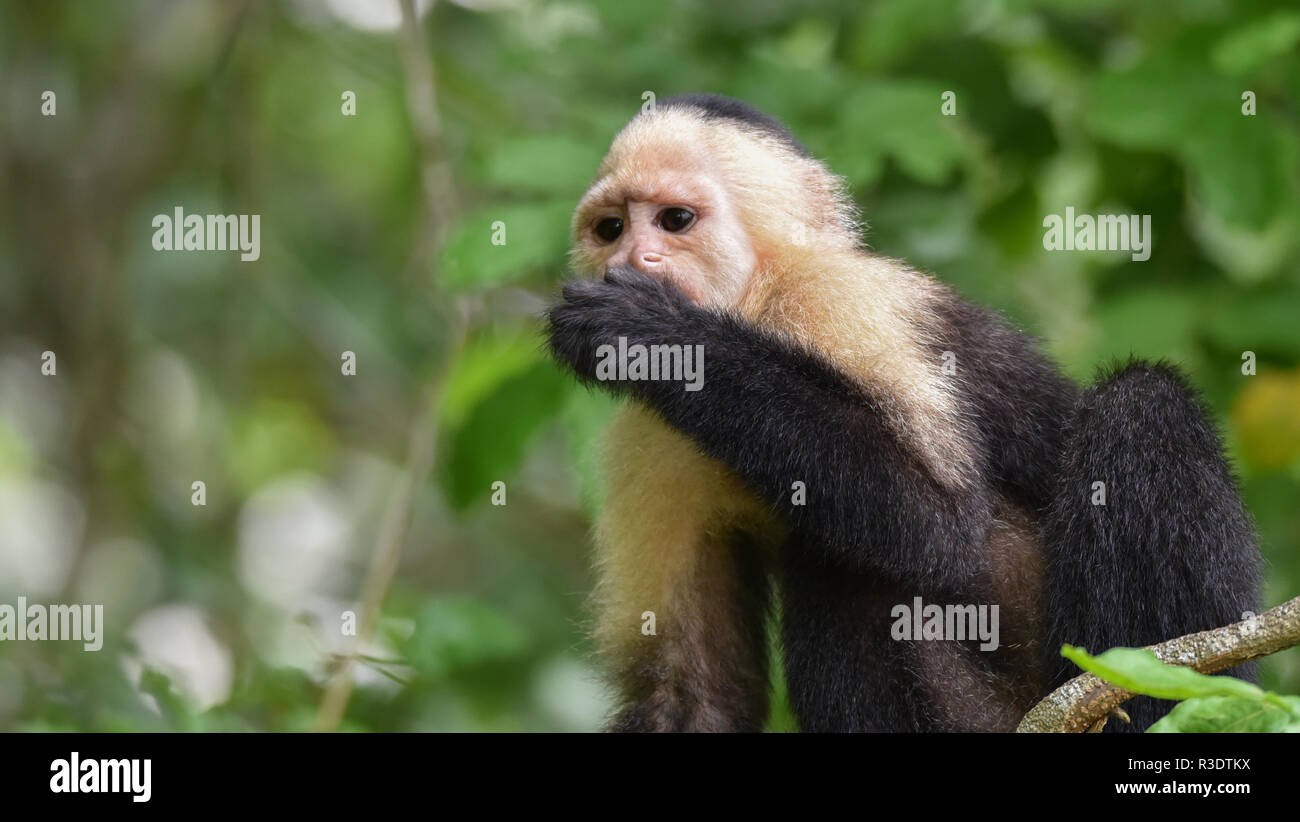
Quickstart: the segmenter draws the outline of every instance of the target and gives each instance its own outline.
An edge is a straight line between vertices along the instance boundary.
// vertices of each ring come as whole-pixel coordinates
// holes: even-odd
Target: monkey
[[[1114,646],[1140,646],[1237,621],[1259,605],[1260,559],[1253,527],[1203,399],[1175,365],[1133,360],[1103,369],[1094,385],[1079,387],[1046,358],[1038,340],[924,272],[869,250],[849,187],[776,119],[735,98],[696,93],[667,99],[635,116],[616,136],[572,218],[571,279],[545,317],[548,349],[583,382],[623,399],[602,444],[606,498],[595,526],[594,640],[618,695],[608,729],[615,731],[760,731],[768,718],[771,676],[768,626],[774,619],[790,707],[802,732],[1012,731],[1031,706],[1077,672],[1058,652],[1067,643],[1098,653]],[[896,638],[897,608],[918,598],[927,603],[998,606],[1000,645],[990,652],[967,639]],[[621,344],[701,350],[704,379],[696,392],[671,379],[639,379],[601,365]],[[1109,722],[1106,730],[1144,730],[1171,706],[1142,696],[1126,705],[1132,724]],[[1243,665],[1230,673],[1251,680],[1255,671]]]

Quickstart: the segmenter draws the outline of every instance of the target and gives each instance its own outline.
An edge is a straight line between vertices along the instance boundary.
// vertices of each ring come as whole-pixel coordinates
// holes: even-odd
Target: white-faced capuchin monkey
[[[707,94],[672,98],[636,116],[617,136],[573,218],[575,278],[548,316],[551,351],[583,380],[627,398],[605,440],[607,499],[598,526],[597,644],[613,669],[620,699],[612,730],[760,730],[767,716],[769,679],[765,625],[776,589],[785,672],[792,710],[804,731],[1010,731],[1035,701],[1076,672],[1058,653],[1064,642],[1098,653],[1114,646],[1140,646],[1237,621],[1258,606],[1259,558],[1254,535],[1214,428],[1194,391],[1171,366],[1132,361],[1082,391],[1061,375],[1030,338],[906,264],[867,252],[846,186],[778,121],[739,101]],[[897,638],[898,609],[917,599],[942,606],[998,605],[998,650],[982,652],[979,639]],[[1107,727],[1143,730],[1169,706],[1144,697],[1125,705],[1134,722]],[[703,385],[670,379],[674,358],[703,350]],[[637,345],[661,360],[654,372],[608,365],[611,352],[635,353]]]

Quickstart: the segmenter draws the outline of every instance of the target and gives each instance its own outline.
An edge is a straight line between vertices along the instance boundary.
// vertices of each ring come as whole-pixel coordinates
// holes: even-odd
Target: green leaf
[[[1286,708],[1266,702],[1235,696],[1209,696],[1186,700],[1177,704],[1172,711],[1149,728],[1149,733],[1233,733],[1238,732],[1271,733],[1300,731],[1300,710],[1294,713]],[[1284,697],[1281,699],[1294,701],[1296,708],[1300,709],[1300,697]]]
[[[459,428],[475,406],[496,389],[506,380],[541,362],[543,358],[536,332],[530,328],[526,332],[513,336],[477,335],[470,338],[459,353],[443,387],[438,419],[449,429]]]
[[[1300,41],[1300,13],[1289,11],[1277,11],[1269,17],[1253,21],[1235,29],[1221,39],[1211,51],[1211,57],[1215,65],[1223,72],[1236,75],[1247,73],[1259,67],[1270,59],[1293,49]]]
[[[600,462],[603,432],[620,402],[606,392],[575,384],[562,416],[569,439],[569,449],[578,478],[580,500],[585,512],[594,518],[602,508],[605,490]]]
[[[1128,148],[1165,149],[1181,145],[1184,137],[1197,128],[1209,94],[1211,99],[1221,95],[1211,94],[1208,89],[1224,89],[1223,81],[1203,66],[1163,52],[1124,70],[1103,72],[1093,81],[1087,91],[1084,121],[1094,133]],[[1226,97],[1224,104],[1229,106],[1236,97]]]
[[[528,634],[515,622],[497,610],[469,596],[438,597],[425,603],[417,614],[415,630],[404,647],[409,662],[421,675],[436,679],[480,665],[516,659],[528,651]]]
[[[453,290],[497,286],[518,281],[534,273],[552,268],[563,269],[569,238],[569,218],[575,201],[566,199],[537,203],[504,205],[483,209],[460,221],[452,231],[440,255],[440,270],[444,285]],[[493,240],[501,236],[504,232],[504,242],[499,244]]]
[[[1300,315],[1300,287],[1271,289],[1260,293],[1246,294],[1237,289],[1227,291],[1214,300],[1214,310],[1206,315],[1204,330],[1214,343],[1226,351],[1266,351],[1300,360],[1300,336],[1297,332],[1297,319]]]
[[[1288,185],[1283,169],[1280,129],[1267,116],[1245,117],[1237,111],[1240,101],[1234,96],[1212,110],[1207,110],[1195,129],[1182,136],[1178,151],[1191,172],[1195,190],[1200,200],[1226,223],[1262,230],[1281,210],[1288,196]]]
[[[1182,52],[1161,52],[1126,70],[1102,73],[1088,91],[1084,121],[1095,134],[1127,148],[1167,151],[1179,157],[1190,173],[1198,198],[1227,223],[1261,229],[1280,211],[1288,197],[1281,129],[1264,114],[1250,118],[1241,114],[1240,83],[1209,70],[1198,56]]]
[[[583,141],[563,135],[531,135],[506,141],[494,147],[486,159],[483,171],[486,182],[513,192],[523,192],[580,194],[589,182],[603,155],[605,144],[589,141]]]
[[[444,485],[450,504],[457,509],[464,509],[473,501],[490,494],[492,482],[509,480],[523,458],[534,435],[561,410],[568,396],[569,379],[548,363],[539,364],[507,379],[475,406],[459,429],[451,432],[451,445],[444,475]]]
[[[804,69],[825,71],[832,54],[836,35],[835,29],[823,19],[811,17],[799,21],[782,37],[778,44],[778,54],[790,66]]]
[[[1250,683],[1229,676],[1209,676],[1184,666],[1171,665],[1161,662],[1151,650],[1143,648],[1113,648],[1094,658],[1082,649],[1065,644],[1061,653],[1084,669],[1113,684],[1130,691],[1163,699],[1179,700],[1208,696],[1235,696],[1259,701],[1269,699],[1277,704],[1286,705],[1278,697]]]
[[[880,0],[874,3],[864,5],[855,31],[850,32],[848,45],[849,61],[863,70],[878,70],[925,43],[962,28],[962,17],[952,0]]]
[[[1293,208],[1285,208],[1265,226],[1257,228],[1229,224],[1218,214],[1206,208],[1191,208],[1188,228],[1210,262],[1219,268],[1232,283],[1239,286],[1253,285],[1267,280],[1286,268],[1297,244],[1297,214]]]
[[[925,183],[936,184],[944,182],[965,156],[965,148],[956,118],[944,117],[940,110],[942,87],[923,82],[877,82],[864,85],[851,93],[844,103],[844,123],[832,138],[832,148],[828,163],[856,184],[869,183],[879,174],[881,156],[892,157],[907,174]]]
[[[1195,356],[1194,331],[1197,319],[1197,296],[1185,290],[1157,287],[1144,287],[1122,294],[1098,305],[1097,316],[1100,334],[1089,362],[1098,363],[1116,358],[1123,359],[1131,355],[1148,358],[1165,357],[1182,362]]]

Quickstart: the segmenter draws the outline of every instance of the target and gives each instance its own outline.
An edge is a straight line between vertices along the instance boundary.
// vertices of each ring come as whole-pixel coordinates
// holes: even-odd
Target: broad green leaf
[[[1276,56],[1294,49],[1300,41],[1300,13],[1289,10],[1279,10],[1269,17],[1256,20],[1235,29],[1223,37],[1213,48],[1211,57],[1216,67],[1228,74],[1243,74],[1251,71]]]
[[[528,635],[519,625],[496,609],[470,596],[448,596],[432,599],[424,604],[417,615],[415,629],[404,648],[408,661],[423,677],[438,678],[479,665],[517,658],[528,650]]]
[[[882,82],[867,83],[849,94],[844,103],[843,124],[833,137],[830,161],[833,168],[858,184],[871,182],[880,170],[880,158],[891,156],[908,175],[920,181],[933,184],[942,183],[964,158],[966,151],[959,126],[952,117],[944,117],[940,109],[942,86],[923,82]]]
[[[1198,208],[1193,202],[1189,217],[1188,228],[1210,262],[1219,268],[1234,285],[1250,286],[1267,280],[1278,273],[1289,269],[1288,263],[1297,245],[1300,221],[1295,210],[1284,208],[1264,227],[1254,227],[1229,224],[1217,213],[1207,208]]]
[[[1222,88],[1225,84],[1203,66],[1166,54],[1158,54],[1128,69],[1100,73],[1088,88],[1084,121],[1094,133],[1128,148],[1167,149],[1180,145],[1185,136],[1201,125],[1198,121],[1205,108],[1203,101],[1207,88]],[[1224,106],[1230,106],[1235,98],[1224,96]]]
[[[880,0],[864,6],[856,30],[850,33],[848,45],[848,58],[855,66],[867,70],[877,70],[929,40],[961,29],[964,23],[960,8],[950,0]]]
[[[790,66],[811,70],[825,70],[833,52],[836,31],[828,22],[819,18],[810,17],[797,22],[777,44],[778,55]]]
[[[468,340],[460,352],[444,384],[439,412],[439,421],[445,427],[454,429],[460,426],[474,406],[506,380],[541,362],[543,354],[539,338],[531,328],[513,336],[477,335]]]
[[[618,400],[603,391],[580,385],[574,385],[562,416],[569,438],[569,449],[578,478],[580,499],[584,510],[593,517],[599,511],[603,501],[604,486],[600,461],[604,429],[619,404]]]
[[[1114,358],[1126,359],[1130,354],[1147,358],[1168,358],[1178,361],[1185,361],[1193,356],[1196,350],[1193,331],[1197,316],[1197,301],[1195,295],[1184,290],[1157,288],[1143,288],[1115,297],[1097,307],[1100,336],[1090,359],[1095,364]],[[1132,263],[1136,267],[1146,264]]]
[[[1246,351],[1265,352],[1300,362],[1300,288],[1286,288],[1248,294],[1239,289],[1233,289],[1213,300],[1213,310],[1206,312],[1204,329],[1214,343],[1227,351]]]
[[[1300,730],[1300,711],[1293,712],[1282,706],[1237,696],[1210,696],[1190,699],[1180,702],[1166,715],[1148,729],[1148,733],[1274,733]],[[1297,697],[1283,697],[1284,700],[1297,700]]]
[[[563,269],[568,245],[570,212],[576,203],[576,199],[527,204],[514,204],[482,209],[459,222],[449,237],[441,253],[441,276],[445,285],[452,290],[498,286],[518,281],[540,271]],[[504,243],[493,242],[500,236],[499,231],[504,231]]]
[[[593,177],[604,152],[605,145],[594,140],[580,140],[562,135],[530,135],[509,140],[494,147],[487,156],[483,169],[486,182],[512,192],[535,192],[541,194],[563,194],[576,196],[582,192]]]
[[[539,363],[505,380],[471,409],[462,426],[450,433],[450,449],[444,473],[444,484],[449,502],[454,508],[463,509],[473,501],[490,494],[492,482],[509,480],[525,455],[531,440],[543,426],[557,415],[567,399],[570,379],[549,363]]]
[[[1095,657],[1080,649],[1066,644],[1060,653],[1084,669],[1113,684],[1133,692],[1164,699],[1178,700],[1204,696],[1234,696],[1257,700],[1270,699],[1281,702],[1278,698],[1250,683],[1229,676],[1208,676],[1187,667],[1162,663],[1149,648],[1113,648]]]
[[[1191,172],[1195,191],[1204,204],[1228,224],[1263,229],[1281,209],[1288,194],[1288,184],[1283,169],[1279,129],[1267,115],[1250,117],[1242,116],[1238,109],[1240,101],[1233,96],[1214,108],[1204,111],[1196,128],[1181,137],[1177,150]]]
[[[1262,229],[1282,207],[1288,194],[1279,129],[1266,114],[1251,117],[1241,116],[1241,84],[1216,73],[1192,55],[1163,51],[1129,69],[1103,73],[1093,82],[1087,94],[1084,121],[1095,134],[1130,149],[1165,150],[1179,157],[1190,173],[1197,196],[1226,223]]]
[[[644,36],[646,32],[654,29],[663,22],[664,8],[655,4],[630,3],[625,0],[594,0],[589,5],[598,13],[600,24],[600,33],[606,32]],[[624,42],[621,40],[599,42],[591,53],[601,53],[601,48],[611,42]],[[705,7],[692,11],[705,12]]]

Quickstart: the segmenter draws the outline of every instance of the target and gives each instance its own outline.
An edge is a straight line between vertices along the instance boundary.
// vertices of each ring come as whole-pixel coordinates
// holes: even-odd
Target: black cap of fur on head
[[[657,103],[658,108],[687,107],[697,109],[712,119],[729,119],[755,128],[777,138],[803,157],[812,157],[811,153],[781,121],[742,101],[722,95],[709,93],[677,95]]]

